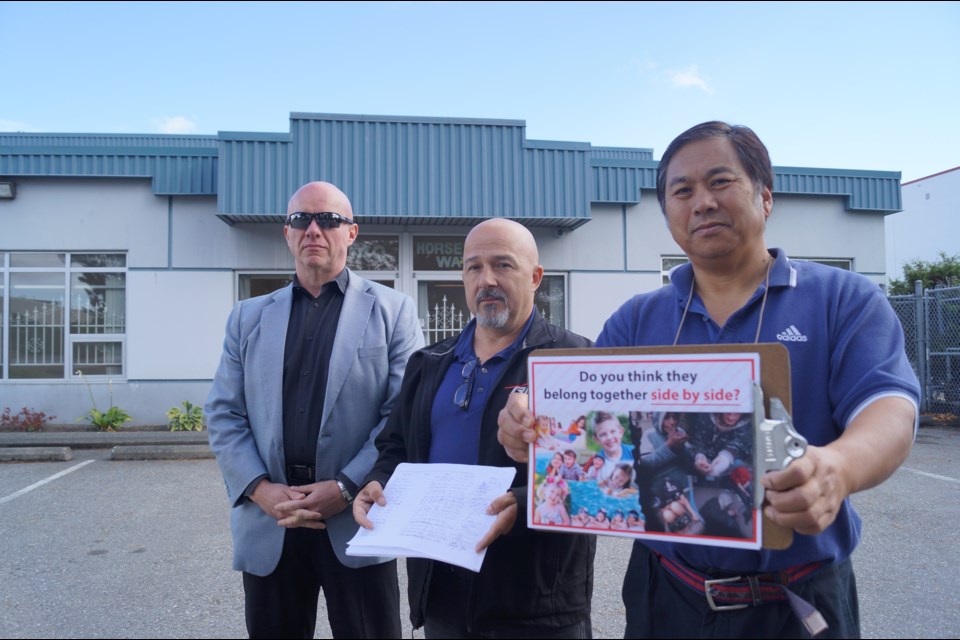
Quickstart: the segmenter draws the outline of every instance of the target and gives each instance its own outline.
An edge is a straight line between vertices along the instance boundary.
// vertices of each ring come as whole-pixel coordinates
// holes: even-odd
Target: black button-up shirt
[[[292,303],[285,345],[283,377],[283,423],[285,463],[289,465],[315,465],[318,440],[328,376],[328,368],[348,280],[348,273],[345,268],[335,279],[324,284],[319,295],[315,298],[294,277]],[[319,481],[329,478],[315,478]]]

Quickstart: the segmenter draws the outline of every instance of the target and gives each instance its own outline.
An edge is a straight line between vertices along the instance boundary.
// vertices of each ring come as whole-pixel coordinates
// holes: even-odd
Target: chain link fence
[[[899,317],[904,330],[906,350],[921,384],[921,411],[927,413],[945,413],[960,414],[960,287],[948,287],[923,290],[917,281],[914,295],[889,296],[889,301]]]

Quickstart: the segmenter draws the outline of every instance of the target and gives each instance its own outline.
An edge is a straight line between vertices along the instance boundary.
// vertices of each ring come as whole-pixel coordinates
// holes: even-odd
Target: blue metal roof
[[[590,220],[590,203],[634,204],[640,200],[642,190],[655,190],[656,163],[651,149],[600,147],[581,142],[527,140],[524,120],[514,120],[291,113],[289,133],[223,132],[213,136],[37,133],[0,133],[0,176],[82,176],[151,178],[155,195],[216,195],[218,216],[227,222],[275,222],[284,214],[290,193],[311,179],[332,181],[348,194],[360,222],[460,224],[498,215],[531,224],[573,228]],[[848,210],[889,213],[901,210],[899,172],[775,167],[775,193],[845,196]]]
[[[363,222],[465,223],[487,217],[507,217],[533,224],[574,227],[591,219],[587,169],[591,147],[586,143],[526,140],[523,121],[293,113],[291,117],[291,135],[269,137],[233,132],[221,133],[222,168],[217,213],[228,222],[275,220],[286,212],[288,196],[299,186],[315,179],[334,183],[350,196],[356,217]]]
[[[218,136],[94,134],[27,133],[0,133],[0,176],[115,177],[152,178],[153,192],[157,195],[216,195],[218,152]]]
[[[845,209],[853,211],[892,213],[901,211],[901,172],[783,167],[774,166],[774,193],[840,196],[846,197]],[[634,204],[640,202],[640,190],[656,190],[656,170],[658,162],[646,160],[626,160],[602,159],[595,156],[591,162],[592,182],[592,202]]]
[[[829,195],[842,195],[847,197],[846,209],[856,211],[891,213],[901,211],[901,172],[781,167],[775,167],[774,192],[779,193]]]

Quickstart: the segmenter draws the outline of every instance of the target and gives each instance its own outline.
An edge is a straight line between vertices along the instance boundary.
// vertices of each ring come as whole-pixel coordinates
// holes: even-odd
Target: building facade
[[[914,260],[937,261],[941,252],[951,256],[960,252],[960,166],[902,184],[902,211],[885,217],[886,265],[888,281],[903,278],[903,265]]]
[[[525,224],[536,236],[546,276],[536,304],[553,322],[594,338],[605,320],[628,296],[661,286],[670,268],[685,259],[666,228],[655,194],[655,162],[652,149],[594,147],[588,143],[527,140],[523,120],[392,117],[292,113],[289,133],[221,132],[216,136],[0,133],[0,409],[26,407],[55,415],[58,423],[72,423],[95,403],[101,411],[115,403],[133,415],[133,424],[164,424],[166,410],[186,400],[202,405],[220,356],[225,319],[234,302],[288,283],[294,265],[281,233],[288,197],[311,179],[333,182],[351,198],[361,233],[349,256],[349,266],[363,275],[408,293],[416,300],[427,342],[440,339],[469,319],[459,278],[463,237],[474,224],[489,217],[507,217]],[[791,257],[816,260],[863,273],[881,285],[885,280],[884,216],[900,210],[900,172],[775,167],[775,208],[768,225],[768,244],[783,247]]]

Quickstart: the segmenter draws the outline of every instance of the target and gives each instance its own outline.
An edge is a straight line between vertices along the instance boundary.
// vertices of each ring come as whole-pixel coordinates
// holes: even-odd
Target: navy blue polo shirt
[[[431,414],[431,444],[428,463],[438,463],[477,464],[479,456],[479,439],[485,406],[494,391],[494,386],[499,380],[513,355],[522,345],[532,323],[533,316],[532,309],[530,316],[514,342],[481,364],[477,364],[474,369],[471,395],[468,407],[464,409],[454,404],[454,396],[457,390],[465,381],[462,371],[466,364],[477,360],[473,345],[477,319],[471,320],[460,336],[455,347],[455,356],[435,394]]]

